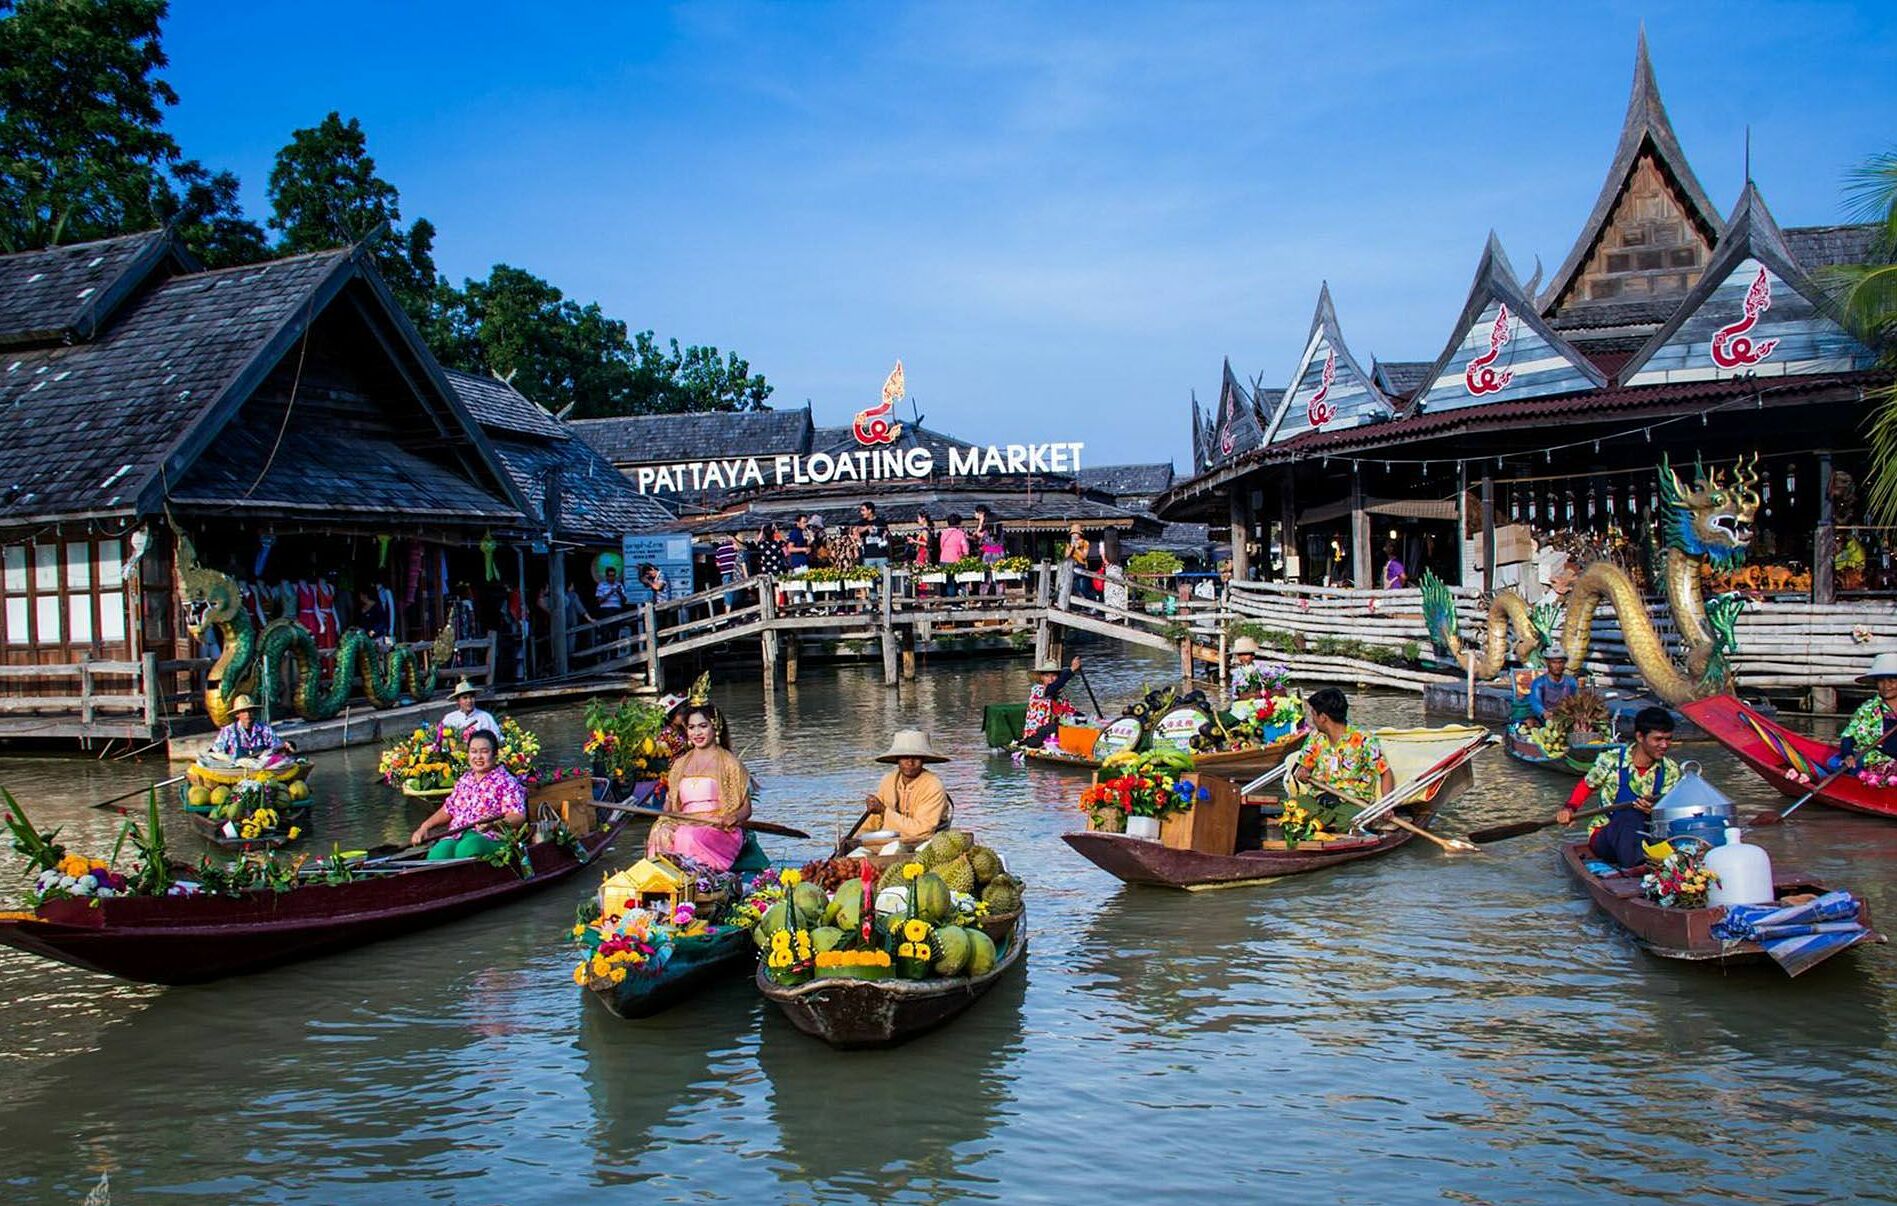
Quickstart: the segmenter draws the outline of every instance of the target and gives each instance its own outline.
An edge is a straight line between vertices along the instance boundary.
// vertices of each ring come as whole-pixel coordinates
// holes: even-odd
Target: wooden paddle
[[[658,818],[667,818],[688,823],[707,824],[704,820],[694,821],[691,815],[623,804],[613,804],[594,802],[595,806],[603,810],[631,815]],[[812,837],[809,833],[796,828],[763,821],[751,820],[737,823],[732,827],[768,834],[803,839]]]
[[[1090,698],[1096,717],[1105,720],[1105,714],[1085,672],[1083,665],[1077,672]]]
[[[99,802],[94,803],[89,807],[102,809],[110,807],[123,800],[183,781],[187,776],[182,774],[148,786],[143,786]]]
[[[1478,845],[1484,845],[1540,831],[1564,823],[1552,819],[1541,821],[1527,821],[1504,825],[1473,832],[1467,835],[1467,840]],[[1573,814],[1568,823],[1607,814],[1612,809],[1601,807]]]
[[[1816,796],[1819,792],[1841,776],[1848,773],[1851,769],[1842,767],[1828,775],[1814,786],[1812,790],[1782,811],[1766,810],[1750,818],[1746,824],[1746,828],[1770,826],[1782,823],[1785,818]]]
[[[844,850],[848,848],[852,840],[872,814],[866,808],[837,843],[832,857],[839,857]]]
[[[1423,837],[1441,847],[1448,852],[1480,852],[1478,847],[1462,839],[1445,839],[1396,815],[1393,810],[1382,814],[1377,819],[1386,820],[1415,835]],[[1366,810],[1372,805],[1328,782],[1314,778],[1310,782],[1319,790],[1328,792],[1347,802]]]

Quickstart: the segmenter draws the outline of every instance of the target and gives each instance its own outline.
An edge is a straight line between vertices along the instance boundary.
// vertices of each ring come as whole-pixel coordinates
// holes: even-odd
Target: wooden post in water
[[[160,687],[158,679],[158,663],[156,651],[145,651],[141,658],[141,683],[143,690],[145,721],[148,729],[155,729],[159,722],[160,712]]]
[[[760,636],[763,684],[767,691],[774,688],[776,667],[779,653],[778,634],[775,626],[776,612],[775,587],[773,577],[765,576],[759,586],[759,615],[763,626]]]
[[[647,660],[647,682],[653,690],[663,690],[664,676],[659,651],[657,610],[654,600],[649,598],[642,604],[642,612]]]
[[[1372,558],[1370,544],[1373,535],[1370,517],[1365,508],[1365,499],[1360,468],[1353,464],[1350,493],[1352,564],[1352,582],[1356,589],[1370,589]]]
[[[1281,483],[1280,501],[1281,545],[1284,569],[1284,582],[1298,582],[1302,580],[1301,551],[1297,534],[1297,516],[1293,470],[1290,466],[1286,466]]]
[[[885,565],[880,570],[878,613],[885,686],[894,687],[899,684],[898,671],[898,655],[893,618],[892,582],[889,568]]]
[[[904,627],[899,632],[901,650],[900,661],[901,679],[911,681],[915,680],[917,673],[917,631],[914,625]]]
[[[785,634],[783,640],[785,679],[787,685],[793,685],[797,682],[800,656],[800,642],[796,633],[792,631]]]
[[[1482,537],[1483,559],[1482,583],[1484,592],[1493,592],[1496,566],[1496,544],[1493,479],[1485,473],[1480,482],[1480,504],[1482,523]]]

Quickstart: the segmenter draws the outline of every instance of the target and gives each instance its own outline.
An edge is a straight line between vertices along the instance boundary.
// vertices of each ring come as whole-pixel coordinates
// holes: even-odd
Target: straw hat
[[[1561,660],[1568,661],[1568,653],[1562,645],[1554,644],[1547,648],[1542,655],[1544,661]]]
[[[1247,653],[1256,655],[1260,651],[1257,642],[1249,636],[1240,636],[1234,640],[1231,646],[1231,651],[1234,655]]]
[[[1060,663],[1052,659],[1046,659],[1035,663],[1031,672],[1036,674],[1047,673],[1053,673],[1058,674],[1063,668]]]
[[[1897,677],[1897,653],[1886,653],[1876,655],[1868,671],[1855,680],[1860,683],[1871,684],[1882,678]]]
[[[478,696],[478,690],[467,677],[462,677],[455,685],[451,694],[456,698],[466,695]]]
[[[883,763],[894,763],[905,757],[918,757],[925,763],[941,763],[949,760],[947,756],[938,754],[932,749],[927,734],[918,729],[906,729],[895,732],[890,749],[884,754],[877,757],[876,761]]]
[[[233,713],[256,710],[257,705],[254,699],[248,694],[239,694],[229,703],[229,710]]]

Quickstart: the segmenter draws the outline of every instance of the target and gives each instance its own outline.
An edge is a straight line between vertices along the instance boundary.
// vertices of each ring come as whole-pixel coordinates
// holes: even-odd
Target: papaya
[[[992,939],[983,931],[972,927],[965,930],[970,944],[970,951],[965,970],[970,977],[977,977],[985,975],[992,971],[997,959],[997,949]]]
[[[934,930],[933,941],[935,953],[933,969],[937,975],[946,977],[963,975],[969,963],[973,945],[967,929],[954,926],[939,926]]]

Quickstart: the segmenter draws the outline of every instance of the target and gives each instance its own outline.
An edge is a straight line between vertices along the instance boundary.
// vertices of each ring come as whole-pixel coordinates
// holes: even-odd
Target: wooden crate
[[[526,800],[529,822],[539,820],[541,804],[547,804],[573,834],[582,836],[592,833],[595,828],[596,811],[593,806],[591,780],[584,775],[553,783],[547,783],[531,789]]]
[[[1160,843],[1169,848],[1215,854],[1232,854],[1235,849],[1238,828],[1240,800],[1235,786],[1230,780],[1218,775],[1201,776],[1196,772],[1186,777],[1196,785],[1205,786],[1211,798],[1197,803],[1191,810],[1166,817],[1161,823]]]

